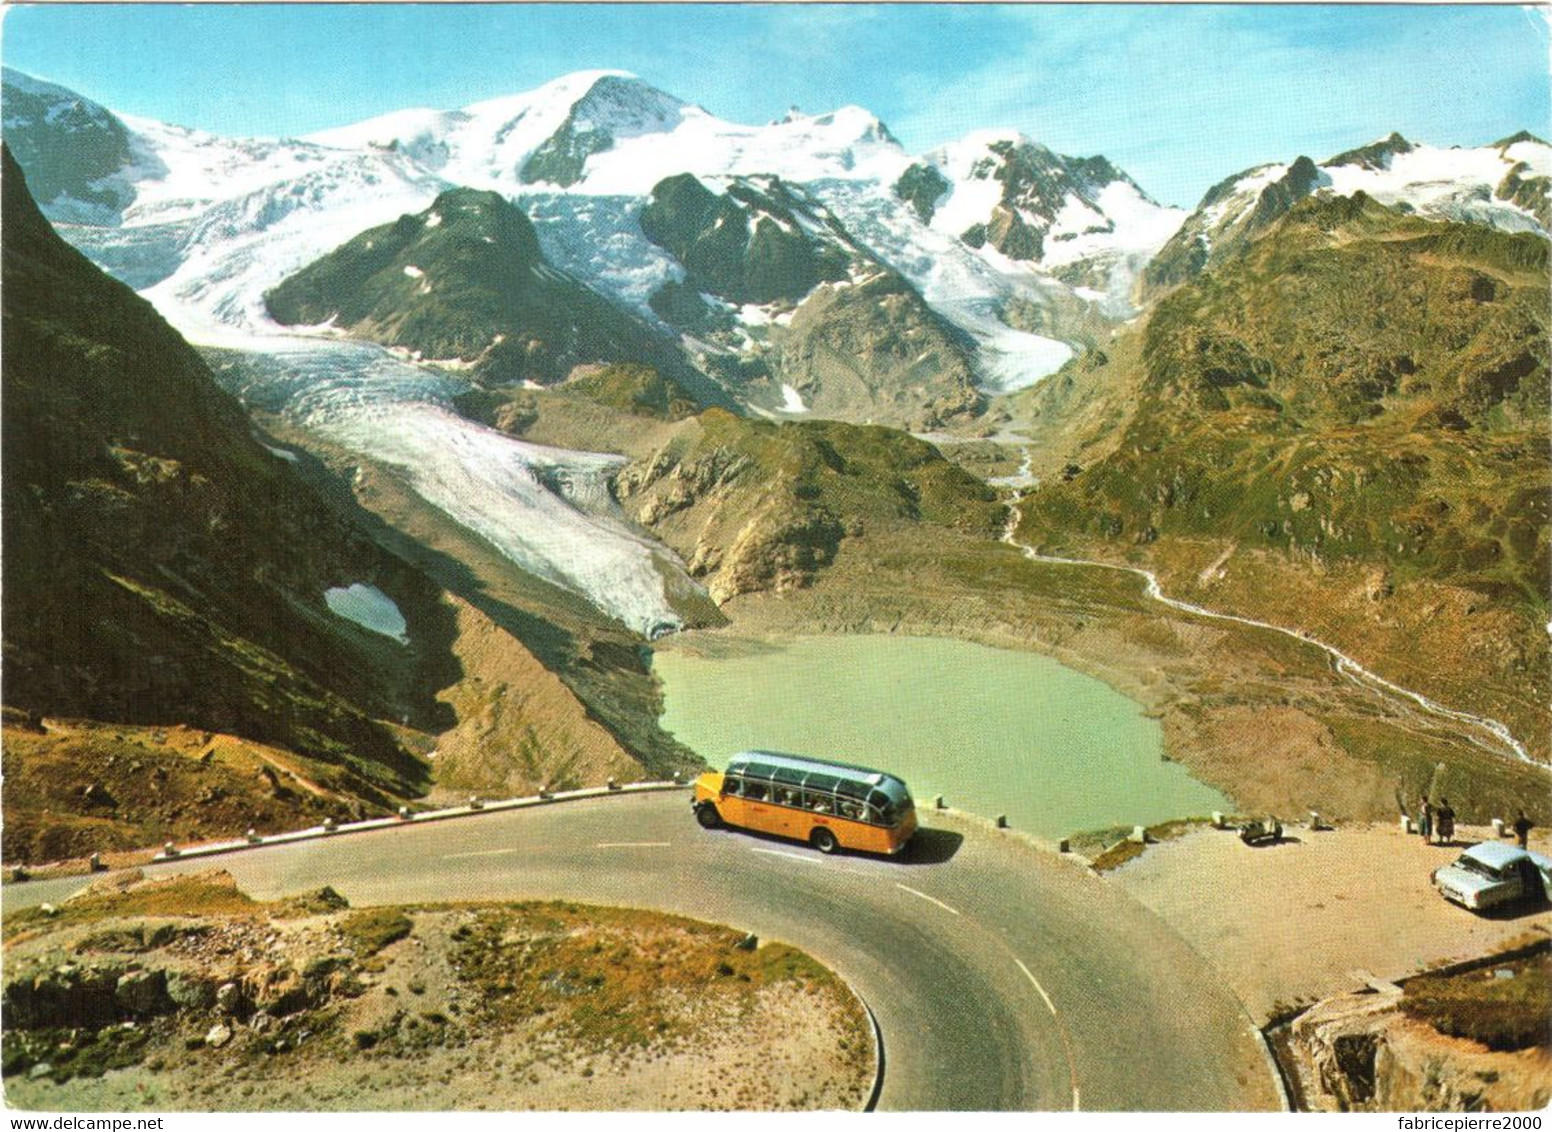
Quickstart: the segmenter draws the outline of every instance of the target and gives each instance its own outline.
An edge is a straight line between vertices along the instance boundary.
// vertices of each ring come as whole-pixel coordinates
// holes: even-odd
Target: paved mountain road
[[[1199,1110],[1276,1108],[1278,1099],[1268,1065],[1244,1011],[1213,970],[1158,917],[1113,886],[1072,864],[968,820],[930,812],[916,860],[896,861],[844,855],[825,857],[804,846],[730,831],[703,831],[693,822],[685,793],[674,792],[607,797],[282,845],[149,867],[148,875],[223,867],[253,896],[267,899],[329,884],[356,904],[520,898],[552,898],[653,908],[727,924],[802,947],[847,979],[870,1004],[884,1036],[886,1071],[879,1107],[892,1110]],[[5,908],[60,900],[85,883],[82,877],[6,887]]]

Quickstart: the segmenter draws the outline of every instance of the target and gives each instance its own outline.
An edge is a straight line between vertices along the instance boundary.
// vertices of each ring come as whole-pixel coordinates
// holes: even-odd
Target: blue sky
[[[291,4],[270,6],[72,5],[10,8],[0,48],[6,64],[65,85],[120,111],[235,135],[295,135],[410,106],[450,107],[531,88],[570,70],[620,67],[732,121],[765,122],[794,105],[813,113],[854,102],[878,114],[909,149],[918,153],[979,127],[1014,127],[1064,153],[1107,155],[1162,201],[1191,206],[1214,181],[1249,166],[1306,153],[1318,159],[1393,131],[1436,144],[1481,144],[1524,128],[1549,133],[1548,24],[1543,14],[1517,7],[1082,5],[331,5]]]

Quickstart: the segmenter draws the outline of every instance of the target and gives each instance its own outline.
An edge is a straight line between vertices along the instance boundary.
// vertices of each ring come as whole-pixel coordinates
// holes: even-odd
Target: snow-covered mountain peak
[[[1386,137],[1337,155],[1324,162],[1328,166],[1351,165],[1370,170],[1387,170],[1396,156],[1412,152],[1416,147],[1396,131]]]
[[[134,156],[130,133],[124,122],[104,107],[72,91],[6,67],[0,74],[0,104],[3,108],[5,141],[25,172],[31,192],[53,217],[87,223],[113,223],[134,197],[133,188],[114,177]]]
[[[1299,201],[1317,193],[1348,197],[1361,192],[1378,202],[1429,217],[1487,225],[1509,231],[1552,231],[1552,148],[1526,132],[1482,147],[1440,147],[1414,142],[1396,133],[1337,155],[1318,165],[1305,156],[1289,164],[1265,164],[1225,179],[1207,192],[1199,206],[1146,269],[1145,295],[1188,280],[1274,224]]]
[[[389,113],[350,125],[317,132],[306,136],[303,140],[310,143],[339,149],[372,149],[403,152],[429,169],[441,169],[451,156],[447,139],[470,119],[463,111],[443,111],[427,108],[414,108]]]
[[[97,106],[77,93],[66,88],[9,67],[0,67],[0,79],[4,86],[12,88],[18,92],[58,101],[79,102]]]
[[[571,117],[577,128],[584,130],[607,130],[616,138],[670,131],[679,123],[686,103],[628,73],[603,73],[572,106]]]
[[[478,101],[462,108],[466,114],[480,119],[510,117],[532,112],[538,108],[558,109],[565,114],[602,79],[611,78],[640,83],[639,78],[630,72],[621,70],[597,69],[572,72],[558,77],[530,90]]]
[[[1002,127],[993,127],[974,130],[958,139],[948,143],[928,156],[947,162],[972,162],[985,158],[986,152],[998,147],[1015,147],[1032,145],[1031,140],[1019,130]]]
[[[934,230],[962,240],[1003,270],[1024,263],[1089,288],[1119,295],[1141,259],[1167,241],[1184,217],[1183,211],[1158,205],[1104,157],[1077,158],[1060,155],[1013,129],[977,130],[926,155],[894,188]]]

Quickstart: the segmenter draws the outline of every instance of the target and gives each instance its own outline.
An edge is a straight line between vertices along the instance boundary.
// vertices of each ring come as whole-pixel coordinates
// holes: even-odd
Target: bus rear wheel
[[[810,844],[821,852],[827,854],[834,853],[838,847],[838,843],[834,834],[829,828],[819,827],[812,832],[810,839]]]
[[[707,803],[697,807],[696,816],[699,823],[704,829],[717,829],[722,827],[723,823],[714,805]]]

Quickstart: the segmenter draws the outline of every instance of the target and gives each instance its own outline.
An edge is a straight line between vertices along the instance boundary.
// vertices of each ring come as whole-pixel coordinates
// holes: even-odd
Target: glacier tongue
[[[665,596],[665,584],[693,587],[670,552],[630,527],[609,490],[608,478],[624,457],[551,448],[521,441],[465,419],[450,407],[449,398],[464,386],[456,379],[400,360],[381,348],[360,343],[254,338],[248,345],[263,352],[245,356],[240,393],[248,403],[278,412],[331,441],[402,472],[417,495],[493,545],[524,570],[581,595],[640,634],[651,636],[682,627],[682,620]]]

